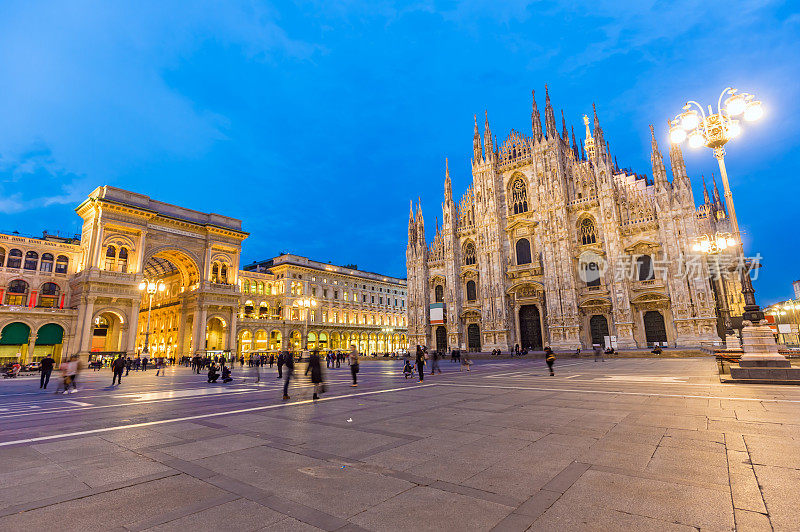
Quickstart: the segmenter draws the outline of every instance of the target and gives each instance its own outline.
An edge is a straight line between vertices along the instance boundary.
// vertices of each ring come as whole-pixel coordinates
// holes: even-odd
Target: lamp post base
[[[755,325],[750,321],[745,321],[742,331],[742,347],[744,352],[738,365],[732,365],[729,370],[733,381],[751,382],[756,381],[763,382],[786,383],[800,384],[800,367],[792,367],[790,361],[779,353],[772,331],[764,320]]]

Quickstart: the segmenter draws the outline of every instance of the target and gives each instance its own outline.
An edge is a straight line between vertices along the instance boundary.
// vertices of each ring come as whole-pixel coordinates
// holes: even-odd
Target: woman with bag
[[[416,361],[417,369],[419,376],[419,383],[423,383],[424,379],[425,354],[424,350],[421,345],[417,345],[416,356]]]

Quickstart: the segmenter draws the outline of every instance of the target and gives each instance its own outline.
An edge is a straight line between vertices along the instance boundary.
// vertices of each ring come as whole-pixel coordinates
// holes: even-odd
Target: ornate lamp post
[[[305,310],[304,331],[304,343],[305,345],[304,350],[308,350],[308,338],[307,334],[309,319],[310,309],[316,308],[317,304],[316,300],[312,298],[301,298],[293,302],[293,305]]]
[[[145,354],[149,352],[150,318],[153,296],[158,292],[162,292],[166,289],[162,280],[151,280],[143,279],[138,286],[139,290],[147,293],[149,297],[149,301],[147,317],[147,324],[145,340],[143,350]]]
[[[718,255],[727,249],[731,249],[738,245],[738,241],[729,233],[717,232],[712,235],[704,234],[694,240],[692,247],[693,251],[715,257],[715,262],[717,278],[720,282],[721,289],[720,292],[722,299],[723,305],[721,309],[723,317],[726,337],[726,345],[728,349],[740,347],[734,334],[730,318],[730,311],[728,305],[727,287],[722,276]]]
[[[707,147],[713,149],[714,155],[718,162],[724,188],[725,198],[729,213],[734,238],[738,243],[740,253],[744,256],[739,227],[724,161],[725,152],[724,147],[727,142],[741,134],[740,120],[736,117],[742,116],[746,121],[757,121],[763,114],[762,104],[750,93],[739,93],[735,88],[727,87],[719,96],[716,114],[709,104],[707,115],[702,106],[693,100],[686,103],[684,110],[671,122],[670,139],[673,143],[679,143],[687,139],[691,148]],[[745,301],[745,312],[742,318],[756,325],[765,318],[755,301],[754,291],[748,269],[742,270],[742,291]]]
[[[719,96],[716,113],[709,104],[708,115],[697,101],[689,101],[671,123],[670,138],[673,143],[679,143],[687,139],[691,148],[707,147],[712,149],[718,162],[733,232],[734,245],[738,245],[738,250],[744,258],[743,247],[724,160],[724,145],[741,134],[740,116],[747,121],[757,121],[763,114],[762,104],[752,94],[740,92],[732,87],[726,87]],[[731,375],[735,378],[751,378],[755,376],[777,375],[776,379],[787,378],[771,370],[790,366],[789,361],[779,354],[771,329],[765,323],[764,314],[756,303],[749,268],[743,268],[741,272],[742,291],[745,302],[743,317],[742,342],[743,352],[739,368],[731,368]],[[763,371],[758,372],[749,368],[758,368]]]

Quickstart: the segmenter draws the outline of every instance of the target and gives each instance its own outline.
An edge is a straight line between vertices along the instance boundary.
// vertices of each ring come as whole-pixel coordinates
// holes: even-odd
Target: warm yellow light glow
[[[673,127],[670,131],[670,139],[672,143],[677,144],[683,142],[686,138],[686,131],[679,127]]]
[[[741,134],[742,129],[738,122],[739,121],[731,121],[727,128],[727,136],[730,138],[734,138]]]
[[[727,248],[727,242],[725,238],[723,237],[719,237],[717,240],[717,246],[723,249]]]
[[[748,104],[744,112],[744,116],[745,120],[749,121],[753,121],[757,120],[763,116],[763,109],[760,101],[753,101]]]
[[[686,131],[690,131],[696,128],[699,124],[699,118],[696,111],[689,111],[681,116],[681,125]]]
[[[695,243],[692,247],[693,251],[701,251],[701,246],[699,243]]]
[[[705,140],[704,136],[700,133],[695,131],[688,136],[689,146],[693,148],[697,148],[701,147],[705,144]]]
[[[728,237],[727,239],[727,243],[729,247],[736,245],[736,240],[732,237]]]
[[[725,103],[725,107],[730,116],[737,116],[744,112],[746,106],[746,102],[744,97],[740,95],[734,95],[727,99]]]
[[[147,286],[145,282],[146,281],[141,281],[138,286],[138,289],[141,290],[145,290]]]

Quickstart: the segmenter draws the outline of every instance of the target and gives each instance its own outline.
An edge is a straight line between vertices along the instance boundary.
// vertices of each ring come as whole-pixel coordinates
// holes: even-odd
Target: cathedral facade
[[[472,183],[459,201],[454,200],[448,168],[445,173],[441,226],[437,225],[432,244],[426,241],[421,205],[409,213],[407,257],[409,344],[441,349],[459,348],[472,351],[505,350],[518,346],[537,350],[548,344],[555,349],[588,348],[595,344],[632,348],[656,345],[691,346],[719,340],[732,315],[742,312],[741,284],[732,276],[713,276],[720,257],[700,256],[692,251],[693,242],[702,235],[730,231],[726,211],[715,185],[713,197],[705,190],[704,203],[697,208],[680,148],[676,145],[669,146],[671,180],[652,130],[652,179],[619,167],[607,144],[595,109],[592,121],[584,115],[585,137],[576,142],[574,128],[570,139],[562,110],[560,134],[547,92],[543,128],[535,98],[531,117],[532,133],[528,136],[513,130],[499,146],[492,134],[487,116],[481,137],[476,117],[473,141]]]

